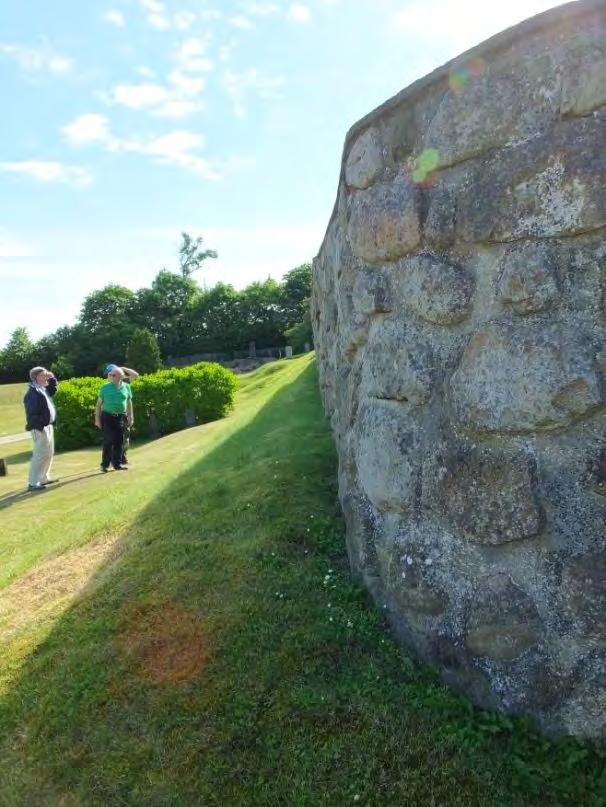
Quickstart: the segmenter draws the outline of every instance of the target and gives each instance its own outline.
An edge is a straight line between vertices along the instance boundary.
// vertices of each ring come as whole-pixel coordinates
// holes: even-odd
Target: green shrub
[[[217,364],[201,363],[186,368],[162,370],[152,374],[141,376],[132,383],[135,426],[135,434],[143,436],[152,436],[174,432],[196,423],[204,423],[224,417],[233,406],[237,380],[233,373]],[[101,434],[94,426],[94,412],[99,390],[104,382],[102,378],[76,378],[61,384],[55,397],[57,409],[57,449],[67,450],[101,443]]]
[[[70,450],[84,446],[99,444],[101,440],[101,433],[94,425],[94,412],[99,390],[103,382],[102,379],[91,377],[82,377],[60,382],[54,400],[57,410],[56,435],[57,450]]]

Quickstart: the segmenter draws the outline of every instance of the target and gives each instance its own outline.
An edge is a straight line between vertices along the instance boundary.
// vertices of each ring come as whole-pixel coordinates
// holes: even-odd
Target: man
[[[47,485],[58,480],[49,478],[54,452],[54,424],[56,417],[56,411],[52,398],[56,392],[58,383],[53,373],[38,365],[29,371],[30,383],[24,398],[24,404],[26,416],[26,430],[30,431],[33,442],[33,450],[30,466],[28,490],[34,492],[43,491]]]
[[[102,430],[104,435],[101,469],[105,474],[108,470],[110,463],[115,470],[127,470],[127,466],[122,463],[122,458],[126,429],[132,427],[134,421],[131,388],[129,384],[124,382],[124,373],[120,367],[115,366],[108,374],[108,382],[103,385],[100,391],[95,410],[95,425]]]
[[[141,375],[133,369],[125,367],[120,368],[124,374],[123,383],[130,384]],[[130,427],[127,427],[124,438],[123,449],[121,461],[121,465],[128,465],[127,453],[130,442]],[[109,377],[110,372],[118,366],[110,363],[107,366],[105,370],[105,375]]]

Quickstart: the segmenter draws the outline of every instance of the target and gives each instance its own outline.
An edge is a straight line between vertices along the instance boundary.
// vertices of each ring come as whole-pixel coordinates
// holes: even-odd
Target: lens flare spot
[[[485,61],[479,57],[472,57],[464,64],[454,69],[450,72],[448,82],[451,91],[456,94],[460,93],[472,80],[480,78],[486,71],[487,66]]]
[[[449,86],[451,91],[456,94],[460,93],[468,83],[469,79],[469,74],[466,68],[460,68],[450,72],[449,77]]]
[[[434,148],[426,148],[417,157],[410,160],[407,166],[407,172],[414,183],[425,186],[433,185],[435,181],[436,171],[439,164],[439,151]]]

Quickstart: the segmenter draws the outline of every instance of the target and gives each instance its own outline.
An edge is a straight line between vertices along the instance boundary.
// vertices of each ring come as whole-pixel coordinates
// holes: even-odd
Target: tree
[[[247,328],[243,316],[241,294],[228,284],[219,283],[210,289],[203,291],[191,313],[191,329],[194,348],[194,352],[221,351],[230,351],[243,345],[247,337]]]
[[[307,263],[295,268],[286,273],[282,281],[281,303],[286,329],[301,322],[309,305],[309,300],[311,293],[312,265]]]
[[[195,306],[202,291],[194,279],[188,276],[174,274],[166,270],[161,270],[153,281],[149,294],[146,289],[141,298],[147,307],[146,315],[139,323],[150,330],[157,337],[163,357],[186,354],[192,345],[191,330],[189,323],[191,311]]]
[[[298,323],[285,331],[286,343],[292,347],[294,353],[299,353],[304,351],[306,344],[313,347],[313,336],[310,312],[308,300],[308,307],[301,322]]]
[[[75,374],[74,365],[70,357],[63,355],[59,355],[55,361],[50,365],[50,369],[59,379],[68,379],[74,377]]]
[[[86,297],[82,306],[79,319],[80,323],[91,333],[106,331],[115,327],[124,327],[125,319],[134,299],[134,293],[128,288],[115,284],[109,284],[101,289],[93,292]]]
[[[12,333],[5,347],[0,353],[0,378],[4,381],[25,381],[29,370],[35,362],[35,346],[29,335],[26,327],[17,327]]]
[[[283,344],[284,320],[281,302],[281,286],[274,280],[270,278],[264,281],[252,283],[241,292],[243,315],[246,330],[241,341],[242,346],[251,341],[255,341],[258,347],[268,347]]]
[[[200,237],[193,239],[187,232],[182,232],[182,237],[183,241],[179,251],[179,265],[182,276],[187,278],[200,269],[203,262],[209,258],[214,259],[218,258],[218,254],[215,250],[209,249],[203,249],[204,238]]]
[[[158,342],[154,335],[146,328],[136,328],[128,345],[126,353],[126,365],[142,373],[152,373],[162,368],[162,361]]]
[[[85,368],[81,367],[82,361],[76,361],[78,372],[96,373],[111,361],[119,364],[124,362],[126,348],[135,326],[131,314],[135,295],[130,289],[116,284],[109,284],[103,288],[93,292],[85,298],[80,315],[78,348],[79,354],[85,361]]]

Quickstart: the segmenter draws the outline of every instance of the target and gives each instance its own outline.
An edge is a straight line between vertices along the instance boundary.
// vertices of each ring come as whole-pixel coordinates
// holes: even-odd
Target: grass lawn
[[[125,473],[96,474],[99,451],[80,451],[58,457],[55,466],[62,483],[42,494],[22,494],[27,464],[19,452],[0,488],[0,804],[15,805],[519,805],[605,805],[605,748],[568,741],[550,742],[537,736],[526,722],[483,713],[441,686],[435,675],[396,646],[364,592],[349,580],[342,526],[336,504],[334,449],[320,408],[313,361],[306,357],[272,364],[242,379],[235,412],[226,420],[189,430],[131,449],[132,469]]]
[[[0,437],[23,432],[25,427],[25,417],[23,403],[23,399],[28,385],[24,382],[13,384],[0,384]],[[2,453],[0,450],[0,457]]]

